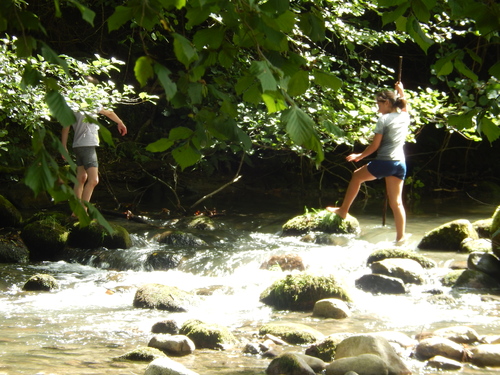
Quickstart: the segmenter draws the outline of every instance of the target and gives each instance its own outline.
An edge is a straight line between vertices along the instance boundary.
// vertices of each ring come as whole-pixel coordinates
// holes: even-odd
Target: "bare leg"
[[[76,178],[77,182],[74,187],[74,192],[77,198],[81,200],[82,198],[83,191],[85,184],[87,180],[87,173],[83,166],[78,166],[77,169],[77,173]]]
[[[86,170],[87,176],[87,180],[84,186],[83,191],[81,198],[83,202],[90,202],[91,197],[93,193],[94,189],[99,182],[98,169],[97,167],[91,167]]]
[[[396,242],[401,242],[405,240],[406,215],[402,200],[402,193],[404,182],[405,181],[394,176],[385,177],[386,181],[386,186],[389,204],[393,213],[395,222],[396,230]]]
[[[358,193],[362,183],[376,179],[368,170],[367,165],[366,165],[354,171],[347,189],[342,205],[339,207],[327,207],[326,209],[331,212],[335,213],[344,219],[346,217],[351,206]]]

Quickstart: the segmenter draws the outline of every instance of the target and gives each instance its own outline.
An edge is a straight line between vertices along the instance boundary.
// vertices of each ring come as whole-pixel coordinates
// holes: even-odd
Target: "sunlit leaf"
[[[176,148],[172,151],[172,155],[176,162],[178,163],[182,170],[197,163],[201,159],[201,155],[199,150],[195,149],[190,142],[186,142],[185,144],[181,146]]]
[[[167,138],[162,138],[146,146],[146,150],[150,152],[163,152],[169,149],[174,143],[173,141]]]
[[[57,91],[49,91],[46,95],[45,99],[48,106],[52,115],[64,126],[68,126],[74,123],[76,120],[74,113],[68,105],[65,100],[63,96]]]
[[[484,117],[480,120],[479,125],[479,131],[485,135],[490,143],[492,143],[497,140],[500,136],[500,127],[494,123],[491,119]]]
[[[195,48],[192,45],[189,40],[180,34],[174,33],[174,51],[178,61],[182,63],[187,69],[190,64],[198,59],[198,55]]]
[[[154,77],[154,71],[153,67],[154,61],[148,56],[142,56],[137,59],[134,68],[135,77],[142,87],[146,85],[148,80]]]
[[[288,83],[288,87],[287,91],[290,96],[296,96],[301,95],[305,93],[309,87],[309,73],[303,70],[299,70],[291,77]]]
[[[125,6],[117,6],[113,14],[109,17],[107,21],[108,25],[108,31],[110,32],[118,29],[127,22],[129,22],[134,16],[135,11],[134,8]]]

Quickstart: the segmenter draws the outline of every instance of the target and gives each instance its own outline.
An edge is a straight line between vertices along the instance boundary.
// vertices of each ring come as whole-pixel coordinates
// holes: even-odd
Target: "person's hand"
[[[346,158],[346,160],[350,162],[352,161],[356,162],[360,160],[361,160],[361,153],[355,153],[348,155]]]
[[[119,133],[123,136],[127,134],[127,130],[126,126],[122,123],[118,123],[117,125]]]
[[[395,84],[395,90],[401,95],[399,96],[404,96],[404,88],[402,82],[398,81]]]

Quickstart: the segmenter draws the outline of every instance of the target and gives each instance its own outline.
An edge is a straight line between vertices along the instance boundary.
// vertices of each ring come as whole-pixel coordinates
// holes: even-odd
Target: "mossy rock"
[[[273,359],[266,370],[266,374],[271,375],[291,374],[310,375],[315,375],[316,373],[303,357],[307,357],[298,353],[286,352]]]
[[[4,196],[0,195],[0,228],[4,227],[12,227],[16,228],[22,226],[22,216],[19,210],[7,199]]]
[[[495,211],[492,217],[492,220],[490,230],[492,235],[495,233],[500,230],[500,206],[498,206]]]
[[[324,339],[324,335],[315,329],[303,324],[297,323],[277,322],[274,322],[263,325],[259,330],[259,335],[263,336],[267,334],[273,335],[278,337],[290,344],[295,344],[299,345],[306,344],[310,344]]]
[[[445,275],[441,277],[440,282],[441,280],[442,285],[449,287],[452,287],[456,282],[461,275],[465,270],[463,269],[456,269],[458,270],[453,270],[449,272]]]
[[[353,234],[358,235],[360,232],[360,226],[358,220],[349,214],[344,220],[339,216],[326,210],[315,212],[308,212],[302,215],[294,217],[285,223],[282,227],[283,236],[292,236],[303,235],[312,232],[321,232],[333,234]]]
[[[62,260],[69,233],[67,229],[56,221],[49,217],[40,221],[34,221],[24,226],[21,232],[21,237],[30,252],[30,261],[55,261]]]
[[[217,226],[213,219],[207,216],[199,215],[201,216],[189,217],[191,218],[186,218],[183,223],[185,224],[187,228],[208,231],[212,231],[218,228],[217,227]]]
[[[37,274],[31,277],[30,277],[28,281],[23,285],[23,290],[28,291],[49,291],[54,290],[59,288],[59,284],[53,276],[45,274]]]
[[[260,295],[260,301],[277,309],[299,311],[308,311],[313,310],[315,302],[327,298],[337,298],[350,303],[352,300],[349,294],[339,281],[332,276],[315,276],[304,273],[289,275],[282,279],[275,282]]]
[[[419,249],[434,250],[445,250],[460,251],[462,247],[461,246],[463,240],[467,238],[478,239],[479,237],[469,220],[460,219],[442,225],[425,234],[418,246]]]
[[[470,289],[474,291],[481,290],[500,290],[500,282],[491,276],[479,271],[475,270],[467,269],[457,278],[452,288],[455,289]]]
[[[399,248],[389,248],[377,250],[371,253],[367,260],[367,265],[386,259],[391,258],[397,258],[410,259],[415,261],[419,263],[423,268],[428,269],[436,267],[436,262],[430,259],[411,250],[407,250]]]
[[[133,306],[137,308],[143,308],[163,310],[174,312],[187,312],[192,304],[196,301],[195,296],[192,294],[175,287],[160,284],[150,283],[151,284],[146,284],[138,288],[134,297]]]
[[[182,247],[198,247],[208,245],[205,241],[190,233],[186,233],[181,231],[166,231],[153,237],[158,243],[162,244],[166,244],[171,246]]]
[[[305,354],[318,358],[326,362],[332,362],[334,359],[337,346],[346,338],[350,335],[348,334],[339,333],[328,336],[321,341],[312,345],[307,349],[306,348]]]
[[[107,231],[105,227],[93,220],[88,226],[81,227],[77,224],[72,228],[68,236],[67,244],[71,247],[89,249],[95,249],[101,247],[105,247],[109,249],[128,249],[133,245],[128,231],[122,226],[111,223],[110,224],[113,231],[111,234]]]
[[[227,327],[217,324],[210,324],[194,319],[184,322],[178,333],[186,336],[194,342],[196,348],[221,349],[231,346],[237,343],[237,340]]]
[[[29,251],[27,247],[19,235],[17,230],[0,234],[0,263],[17,263],[21,264],[29,262]]]
[[[158,358],[166,357],[167,355],[162,351],[156,348],[148,347],[141,347],[135,349],[116,358],[114,360],[123,361],[127,361],[150,362]]]
[[[473,226],[480,238],[491,238],[491,234],[492,234],[491,230],[493,221],[493,218],[490,218],[486,219],[478,220],[472,223]]]

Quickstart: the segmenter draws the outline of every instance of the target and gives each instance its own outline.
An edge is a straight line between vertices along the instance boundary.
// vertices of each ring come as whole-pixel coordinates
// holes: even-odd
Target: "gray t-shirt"
[[[395,112],[382,115],[379,119],[376,125],[375,132],[377,134],[382,134],[382,140],[379,148],[377,152],[376,160],[382,160],[405,161],[405,156],[403,146],[404,146],[410,123],[410,115],[406,112]]]
[[[72,125],[74,130],[73,148],[78,147],[99,146],[99,138],[98,133],[99,127],[97,124],[86,122],[86,115],[81,113],[75,112],[75,116],[77,121]]]

